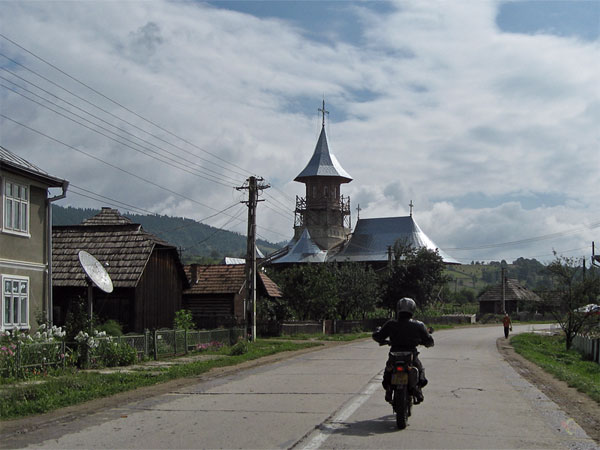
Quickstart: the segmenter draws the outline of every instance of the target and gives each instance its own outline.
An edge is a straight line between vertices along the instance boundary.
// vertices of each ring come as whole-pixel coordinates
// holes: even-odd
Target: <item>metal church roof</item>
[[[324,262],[327,254],[327,252],[320,249],[313,241],[307,229],[304,230],[301,236],[286,255],[272,262],[275,264],[286,263],[290,264],[297,263],[312,263],[310,262],[320,263]]]
[[[336,177],[341,178],[344,183],[352,181],[352,177],[344,170],[336,158],[334,154],[330,152],[328,145],[324,126],[323,126],[313,154],[308,164],[293,181],[304,182],[307,178],[317,176]]]
[[[431,250],[437,250],[445,263],[456,264],[461,264],[442,250],[423,232],[411,216],[399,217],[380,218],[366,219],[359,219],[348,245],[344,249],[328,260],[341,262],[346,261],[359,261],[364,262],[373,261],[388,261],[388,247],[393,245],[400,239],[405,240],[415,248],[425,247]]]

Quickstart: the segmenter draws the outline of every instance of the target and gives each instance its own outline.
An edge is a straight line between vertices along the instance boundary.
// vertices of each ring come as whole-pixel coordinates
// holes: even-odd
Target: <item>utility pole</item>
[[[505,267],[501,268],[502,288],[501,311],[502,314],[506,313],[505,305],[506,293],[506,284]]]
[[[238,190],[248,190],[248,201],[241,203],[246,203],[248,207],[247,249],[245,267],[245,278],[246,292],[244,306],[244,312],[246,320],[246,324],[251,328],[248,331],[251,336],[252,341],[256,340],[256,261],[256,209],[258,201],[263,201],[258,199],[259,191],[271,187],[267,184],[259,184],[265,179],[252,176],[247,179],[247,185],[235,188]]]

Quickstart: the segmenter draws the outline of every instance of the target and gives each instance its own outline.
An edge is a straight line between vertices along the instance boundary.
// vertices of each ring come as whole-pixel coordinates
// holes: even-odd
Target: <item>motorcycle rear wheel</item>
[[[396,423],[398,429],[406,429],[409,408],[408,401],[408,393],[406,387],[403,388],[397,388],[394,393],[394,410],[396,414]]]

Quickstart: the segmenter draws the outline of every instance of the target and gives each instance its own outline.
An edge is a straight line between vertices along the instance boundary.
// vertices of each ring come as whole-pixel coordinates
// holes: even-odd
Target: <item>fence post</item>
[[[188,332],[187,327],[184,331],[184,337],[185,353],[187,356],[188,352]]]
[[[16,360],[17,364],[16,363],[17,372],[16,376],[19,377],[19,375],[21,372],[21,342],[19,339],[17,342],[16,353],[17,351],[17,356]]]
[[[145,357],[149,357],[149,331],[150,330],[146,329],[144,331],[144,355]]]
[[[154,359],[157,360],[158,360],[158,353],[157,334],[157,330],[154,330],[153,333],[153,341]]]
[[[174,354],[177,355],[177,330],[175,327],[173,330],[173,344]]]

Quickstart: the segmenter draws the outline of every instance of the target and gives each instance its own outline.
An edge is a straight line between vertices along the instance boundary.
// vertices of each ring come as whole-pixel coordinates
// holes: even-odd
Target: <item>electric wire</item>
[[[155,216],[159,215],[158,213],[139,207],[108,197],[101,195],[89,190],[70,183],[69,186],[69,192],[74,194],[92,199],[102,203],[106,203],[116,207],[124,207],[131,211],[132,210]],[[88,194],[84,194],[73,191],[72,188],[75,188],[82,191]],[[99,198],[92,197],[92,195],[97,197]]]
[[[189,197],[183,194],[179,193],[133,173],[127,170],[99,158],[64,142],[45,133],[35,129],[1,113],[0,116],[8,120],[48,139],[89,157],[106,165],[156,187],[177,196],[214,211],[217,211],[217,209]]]
[[[579,228],[570,230],[532,237],[519,240],[501,243],[483,245],[479,246],[456,248],[447,248],[444,250],[453,251],[458,251],[479,250],[512,246],[536,242],[552,239],[596,228],[600,227],[600,222],[595,222],[583,228]]]
[[[186,252],[193,248],[197,247],[207,241],[211,239],[219,233],[225,231],[225,227],[231,223],[235,220],[239,220],[239,216],[246,210],[242,209],[235,215],[231,217],[224,225],[218,228],[211,234],[206,238],[186,248],[182,249],[182,252]]]
[[[85,87],[98,95],[132,114],[145,122],[154,126],[164,132],[186,143],[211,156],[244,172],[243,176],[249,172],[249,171],[240,167],[235,164],[228,161],[215,154],[196,145],[153,122],[147,119],[121,104],[76,78],[61,69],[55,65],[44,59],[1,33],[0,36],[1,37],[29,54],[40,61],[48,65],[77,83]],[[3,56],[10,60],[6,55],[0,53]],[[16,64],[22,65],[16,61],[12,60]],[[122,120],[127,123],[124,119],[119,119]]]
[[[108,132],[116,135],[123,139],[127,140],[133,144],[145,149],[159,156],[154,156],[110,136],[92,128],[51,108],[12,89],[0,83],[0,86],[5,88],[21,96],[26,99],[43,107],[66,119],[71,121],[91,131],[96,133],[135,151],[168,165],[198,177],[203,178],[215,183],[220,184],[226,187],[230,187],[230,185],[214,179],[214,176],[210,174],[201,175],[199,174],[204,172],[197,173],[190,170],[185,167],[181,167],[174,164],[183,164],[178,161],[168,158],[152,150],[142,146],[124,137],[118,135],[102,126],[93,123],[83,117],[69,111],[69,113],[89,122],[93,125]],[[65,109],[58,105],[54,105],[60,108]],[[165,158],[166,160],[160,159]],[[235,179],[233,182],[236,183]]]
[[[5,69],[1,69],[21,79],[47,94],[92,117],[118,130],[162,151],[197,167],[201,170],[211,172],[213,172],[206,175],[217,178],[222,177],[227,178],[231,183],[236,184],[240,183],[239,179],[234,179],[202,166],[175,153],[169,151],[124,129],[117,126],[68,101]],[[4,77],[0,76],[0,78],[37,97],[55,106],[60,109],[121,138],[127,141],[146,149],[151,152],[159,155],[159,153],[141,145],[104,127],[93,122],[88,119],[65,108]],[[55,111],[47,106],[42,104],[7,86],[1,85],[3,87],[41,106],[81,125],[80,123]]]
[[[276,209],[271,207],[266,201],[264,205],[267,209],[268,209],[272,211],[278,215],[284,218],[284,219],[288,219],[289,217],[289,215],[285,215],[280,212]]]

